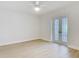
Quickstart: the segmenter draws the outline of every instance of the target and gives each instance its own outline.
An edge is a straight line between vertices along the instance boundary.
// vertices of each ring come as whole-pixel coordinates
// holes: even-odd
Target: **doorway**
[[[68,26],[68,18],[65,16],[58,18],[57,16],[54,20],[54,42],[61,44],[67,45],[68,39],[67,38]]]

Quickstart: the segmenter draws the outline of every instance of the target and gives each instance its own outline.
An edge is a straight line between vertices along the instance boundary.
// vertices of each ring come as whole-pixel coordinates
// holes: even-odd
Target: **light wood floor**
[[[9,45],[0,47],[0,58],[64,58],[71,57],[69,58],[74,57],[79,57],[79,51],[72,49],[68,48],[65,46],[53,43],[41,40],[35,40],[33,41],[20,43],[18,44]]]

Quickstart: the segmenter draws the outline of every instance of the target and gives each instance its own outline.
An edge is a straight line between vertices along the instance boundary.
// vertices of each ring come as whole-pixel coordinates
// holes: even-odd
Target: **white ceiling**
[[[36,13],[34,10],[34,1],[0,1],[0,9],[4,8],[5,9],[11,10],[18,11],[26,13],[26,12],[34,14],[43,14],[47,12],[56,10],[57,9],[62,7],[67,6],[74,3],[79,3],[77,2],[71,2],[63,1],[65,2],[59,1],[40,1],[41,7],[40,5],[41,9],[39,13]]]

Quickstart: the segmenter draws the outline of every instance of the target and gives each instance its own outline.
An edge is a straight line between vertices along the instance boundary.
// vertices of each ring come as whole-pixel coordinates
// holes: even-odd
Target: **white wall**
[[[39,37],[39,22],[38,18],[34,15],[29,14],[27,13],[23,13],[11,10],[5,9],[0,9],[0,45],[4,45],[9,44],[20,42],[27,41],[35,39],[38,39]]]
[[[40,32],[41,30],[40,34],[40,38],[46,40],[51,41],[51,26],[52,24],[51,17],[52,19],[51,15],[45,14],[47,15],[43,15],[39,16],[40,18],[40,29],[41,27]]]
[[[26,13],[19,12],[11,10],[5,9],[1,9],[0,7],[0,45],[4,45],[9,44],[20,42],[27,41],[34,39],[40,39],[40,38],[45,40],[52,41],[53,39],[53,28],[52,24],[53,26],[53,21],[54,17],[59,16],[68,16],[69,19],[68,20],[69,22],[68,23],[69,27],[68,25],[69,29],[68,41],[69,39],[68,45],[73,48],[79,49],[79,35],[78,37],[79,33],[78,34],[79,30],[79,25],[78,27],[79,23],[79,4],[74,4],[74,5],[66,7],[63,7],[54,11],[52,11],[46,14],[42,15],[41,15],[38,17],[35,15],[30,14]]]
[[[79,4],[78,3],[77,4],[74,4],[66,7],[63,7],[54,11],[52,11],[46,14],[44,14],[40,16],[41,19],[41,38],[44,38],[45,40],[52,41],[53,38],[53,34],[51,35],[51,33],[53,33],[53,32],[51,32],[51,29],[53,31],[53,26],[52,25],[53,24],[53,19],[54,19],[54,17],[56,17],[56,16],[59,17],[59,16],[68,16],[68,40],[69,40],[68,45],[69,47],[72,47],[72,48],[79,49]],[[50,37],[50,36],[52,36]],[[52,37],[52,38],[51,38]]]

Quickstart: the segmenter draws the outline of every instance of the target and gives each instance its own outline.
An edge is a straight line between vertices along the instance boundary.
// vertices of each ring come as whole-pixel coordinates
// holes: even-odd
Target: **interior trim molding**
[[[73,45],[68,45],[68,47],[76,50],[79,50],[79,47],[71,46]]]
[[[20,43],[28,41],[37,40],[39,38],[33,38],[29,40],[24,39],[26,40],[22,40],[18,41],[20,40],[16,41],[8,42],[1,44],[0,45],[1,46],[10,45]]]

